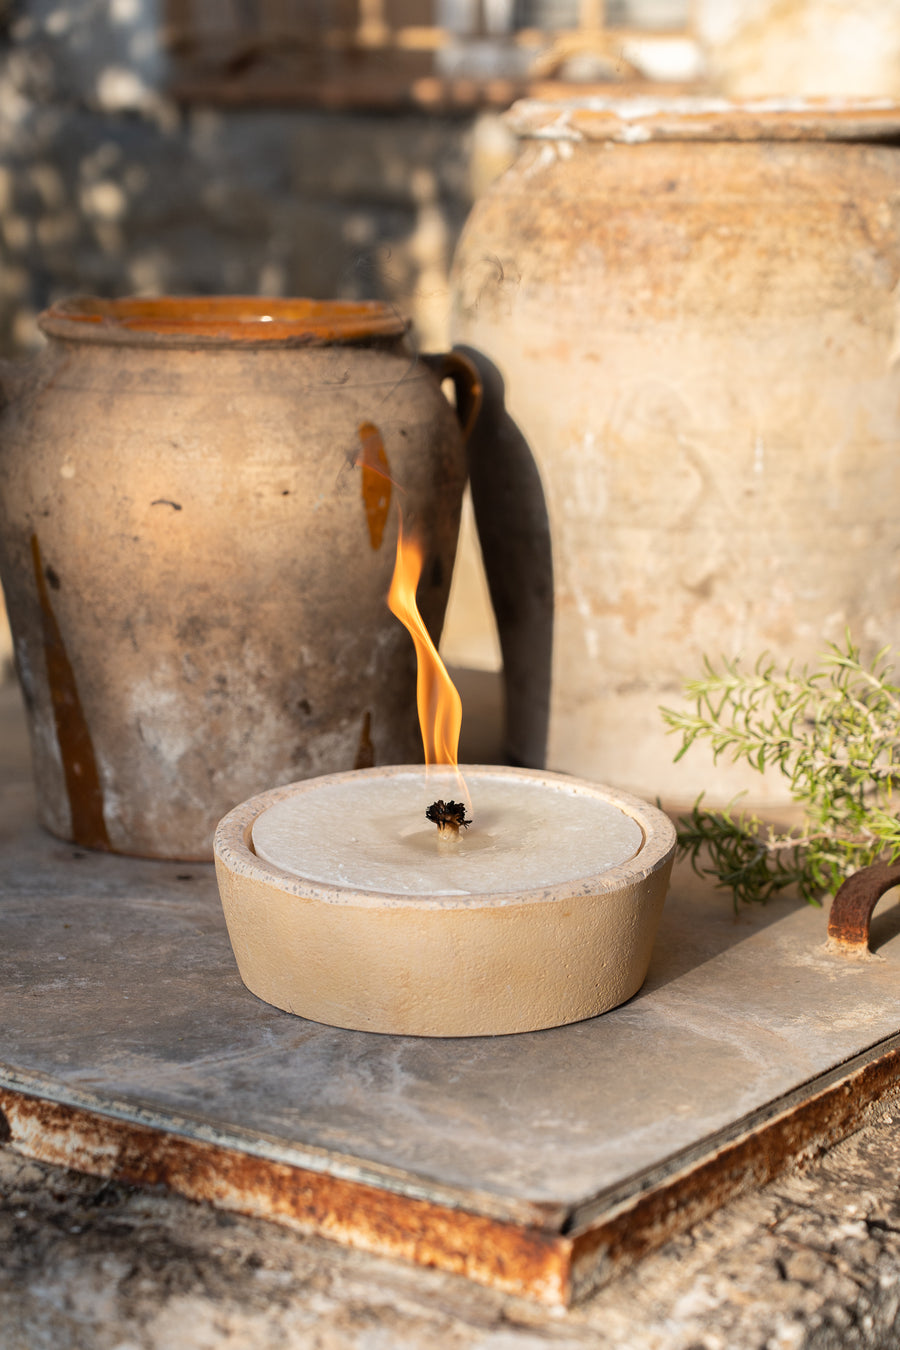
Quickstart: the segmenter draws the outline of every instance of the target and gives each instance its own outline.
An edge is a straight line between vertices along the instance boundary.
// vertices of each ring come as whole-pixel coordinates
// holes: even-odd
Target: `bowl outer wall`
[[[566,1024],[597,1015],[632,997],[645,978],[670,876],[675,847],[675,829],[663,812],[625,793],[562,775],[475,765],[474,772],[534,778],[583,787],[619,807],[641,825],[645,842],[633,859],[597,875],[512,897],[508,893],[430,898],[388,896],[305,882],[257,858],[249,844],[253,821],[264,810],[295,791],[311,789],[308,782],[273,789],[237,806],[218,826],[214,848],[218,882],[229,935],[242,980],[261,999],[296,1015],[347,1029],[438,1037],[506,1034]],[[361,771],[372,778],[411,771],[402,766]]]

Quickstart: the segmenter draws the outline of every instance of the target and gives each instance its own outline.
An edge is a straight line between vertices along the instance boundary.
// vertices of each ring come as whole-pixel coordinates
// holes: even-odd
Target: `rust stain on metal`
[[[465,1276],[476,1282],[553,1305],[567,1302],[570,1241],[558,1232],[514,1223],[249,1154],[227,1146],[189,1138],[98,1113],[0,1088],[0,1110],[8,1121],[12,1146],[31,1158],[138,1185],[164,1186],[189,1198],[328,1238],[352,1247]]]
[[[611,1277],[698,1222],[743,1191],[765,1184],[791,1165],[805,1163],[863,1125],[873,1103],[900,1089],[900,1044],[890,1049],[747,1129],[706,1156],[657,1179],[648,1177],[645,1189],[618,1202],[611,1197],[607,1209],[566,1232],[563,1216],[548,1208],[547,1226],[491,1216],[246,1153],[228,1144],[199,1140],[0,1086],[0,1136],[27,1157],[134,1184],[166,1187],[188,1198],[326,1237],[348,1246],[465,1276],[479,1283],[549,1304],[565,1304],[585,1297]]]
[[[764,1185],[790,1166],[806,1163],[862,1126],[873,1103],[900,1087],[900,1048],[895,1048],[720,1147],[712,1155],[680,1171],[617,1207],[574,1236],[571,1284],[573,1299],[584,1298],[618,1270],[633,1264],[678,1233],[686,1230],[747,1189]]]
[[[368,709],[364,714],[354,767],[356,770],[375,767],[375,751],[373,742],[371,738],[371,713]]]
[[[31,535],[31,551],[41,613],[47,677],[71,814],[72,836],[74,841],[90,848],[109,850],[111,846],[104,819],[103,796],[92,741],[81,703],[73,671],[51,601],[37,535]],[[60,583],[57,577],[55,587],[59,590]]]
[[[390,466],[379,429],[372,422],[362,422],[358,428],[361,450],[358,462],[362,469],[362,494],[372,549],[376,550],[380,548],[391,500],[391,489]]]
[[[900,884],[900,863],[877,863],[858,870],[843,883],[835,895],[829,915],[828,930],[829,941],[833,948],[851,955],[868,953],[870,922],[876,905],[885,892]]]

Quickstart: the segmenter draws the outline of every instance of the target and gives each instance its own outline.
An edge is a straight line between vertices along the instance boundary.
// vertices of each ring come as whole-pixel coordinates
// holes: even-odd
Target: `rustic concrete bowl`
[[[575,800],[577,809],[622,814],[635,841],[631,857],[615,866],[575,867],[579,876],[519,891],[512,866],[508,881],[486,893],[403,894],[307,879],[261,858],[254,847],[253,831],[264,812],[306,795],[346,789],[377,794],[389,785],[424,779],[424,770],[417,766],[380,768],[304,781],[264,792],[235,808],[220,822],[214,843],[217,877],[229,935],[243,982],[260,999],[300,1016],[339,1027],[385,1033],[451,1037],[533,1031],[593,1017],[629,999],[644,981],[670,875],[675,843],[674,827],[661,811],[629,795],[567,776],[500,767],[464,767],[473,796],[533,789],[546,796],[546,842],[565,852],[564,829],[554,826],[557,799]],[[591,833],[576,824],[576,849],[593,848]],[[543,848],[539,838],[525,846],[533,867]],[[464,841],[467,848],[479,848],[475,827]],[[347,819],[347,853],[352,852],[353,820]],[[424,791],[438,795],[432,778]]]

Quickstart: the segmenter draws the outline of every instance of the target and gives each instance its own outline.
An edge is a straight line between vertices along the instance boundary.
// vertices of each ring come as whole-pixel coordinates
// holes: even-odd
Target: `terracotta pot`
[[[502,856],[497,889],[479,894],[457,887],[429,894],[414,887],[395,894],[352,875],[348,884],[327,883],[329,841],[321,836],[341,818],[332,804],[346,788],[376,804],[392,782],[414,798],[425,775],[408,766],[326,778],[271,790],[240,805],[221,822],[215,840],[217,878],[232,947],[244,984],[262,1000],[306,1018],[346,1028],[400,1035],[443,1036],[493,1035],[538,1030],[595,1016],[629,999],[645,981],[675,852],[675,828],[661,811],[628,795],[571,778],[504,767],[465,766],[464,773],[475,800],[473,829],[457,847],[474,845],[476,862],[489,839],[478,837],[479,801],[496,789],[523,787],[539,799],[546,836],[565,832],[554,809],[575,797],[589,813],[626,817],[638,841],[635,852],[616,865],[603,864],[603,831],[586,831],[580,842],[587,853],[595,842],[596,858],[586,871],[559,869],[556,882],[521,887],[515,849]],[[328,793],[324,807],[311,806],[323,818],[323,830],[304,847],[312,873],[295,874],[263,858],[254,844],[253,827],[268,810]],[[413,814],[386,823],[382,852],[401,876],[415,864],[416,852],[409,848]],[[529,838],[527,871],[539,874],[542,836],[539,830]],[[338,866],[343,870],[352,856],[354,824],[349,820]],[[501,841],[509,819],[494,815],[494,837]],[[426,781],[434,794],[442,790],[433,777]],[[445,791],[455,790],[452,770]]]
[[[900,384],[896,289],[900,275],[900,149],[877,141],[900,136],[900,110],[889,105],[731,105],[723,101],[586,101],[517,104],[509,116],[523,143],[517,164],[474,206],[454,264],[454,334],[493,380],[473,460],[473,493],[510,677],[520,692],[518,720],[509,728],[512,753],[532,764],[542,741],[540,710],[550,668],[531,674],[537,633],[544,647],[554,627],[549,767],[591,776],[681,806],[701,792],[721,803],[743,788],[761,805],[786,800],[786,784],[709,758],[698,746],[677,766],[657,706],[681,704],[684,681],[702,674],[704,655],[805,662],[850,630],[869,652],[900,637],[900,556],[895,523],[900,505]],[[482,458],[497,445],[501,418],[507,457]],[[508,526],[531,513],[531,537]]]
[[[384,604],[394,562],[398,501],[408,524],[422,532],[427,553],[419,604],[434,634],[440,630],[452,571],[465,469],[463,435],[439,383],[453,376],[471,403],[477,382],[461,357],[416,358],[406,341],[404,322],[389,305],[293,300],[164,298],[112,302],[79,298],[51,309],[40,320],[49,344],[28,368],[4,370],[6,405],[0,424],[0,566],[31,727],[41,820],[53,832],[84,845],[160,857],[209,859],[215,823],[234,803],[267,786],[328,771],[418,758],[414,660],[408,636]]]

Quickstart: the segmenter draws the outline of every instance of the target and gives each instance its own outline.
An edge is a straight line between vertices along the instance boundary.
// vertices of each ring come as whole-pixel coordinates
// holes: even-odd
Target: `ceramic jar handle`
[[[440,383],[450,378],[454,385],[456,396],[456,412],[465,440],[469,438],[481,407],[483,392],[482,380],[474,364],[460,352],[454,350],[445,353],[421,354],[419,359],[432,370]]]
[[[885,892],[900,884],[900,863],[877,863],[861,869],[846,879],[835,895],[829,915],[828,934],[831,943],[838,949],[853,955],[867,952],[869,948],[869,928],[872,914],[878,901]]]

